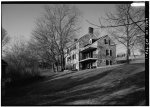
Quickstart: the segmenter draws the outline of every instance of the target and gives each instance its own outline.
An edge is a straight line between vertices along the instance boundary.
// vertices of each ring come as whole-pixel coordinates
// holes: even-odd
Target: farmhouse
[[[93,34],[93,28],[89,27],[89,32],[77,40],[71,45],[67,51],[67,56],[65,60],[66,66],[71,66],[72,70],[81,70],[95,68],[108,65],[112,65],[116,63],[116,45],[111,39],[108,35],[103,36],[99,38]]]

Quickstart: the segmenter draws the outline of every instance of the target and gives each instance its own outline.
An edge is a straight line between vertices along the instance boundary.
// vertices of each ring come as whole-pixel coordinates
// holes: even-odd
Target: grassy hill
[[[126,64],[122,65],[103,68],[99,68],[95,69],[79,71],[69,72],[65,72],[57,74],[50,75],[44,80],[43,81],[28,85],[28,86],[13,88],[14,89],[9,89],[6,91],[6,95],[2,100],[2,105],[145,105],[145,63],[133,63],[128,65]]]

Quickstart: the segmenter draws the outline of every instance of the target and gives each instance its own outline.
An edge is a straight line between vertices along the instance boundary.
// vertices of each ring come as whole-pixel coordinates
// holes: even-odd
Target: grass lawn
[[[69,72],[65,73],[55,74],[42,81],[22,87],[10,89],[9,88],[6,92],[6,96],[2,98],[2,105],[57,105],[145,105],[145,63],[134,63],[127,65],[128,64],[117,66],[104,68],[100,68],[88,70]]]

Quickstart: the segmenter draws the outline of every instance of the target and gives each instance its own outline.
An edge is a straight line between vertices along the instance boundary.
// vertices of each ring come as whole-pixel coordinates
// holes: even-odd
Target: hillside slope
[[[29,86],[13,89],[7,91],[7,96],[4,98],[2,98],[2,105],[145,105],[145,63],[135,63],[135,64],[115,66],[114,67],[100,68],[89,70],[80,71],[58,74],[60,75],[54,75],[48,79],[44,80],[44,81],[29,85]]]

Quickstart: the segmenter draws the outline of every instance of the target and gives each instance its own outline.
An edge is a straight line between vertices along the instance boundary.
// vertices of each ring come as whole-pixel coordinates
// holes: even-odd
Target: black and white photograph
[[[1,106],[72,106],[78,106],[82,105],[91,106],[149,106],[149,1],[105,1],[31,1],[1,1]]]

